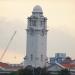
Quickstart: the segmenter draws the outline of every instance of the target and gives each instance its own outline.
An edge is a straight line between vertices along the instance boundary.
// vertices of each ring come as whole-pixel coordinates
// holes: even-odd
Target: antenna
[[[0,62],[2,60],[9,47],[16,33],[16,31],[14,31],[14,32],[7,45],[3,53],[0,58]]]

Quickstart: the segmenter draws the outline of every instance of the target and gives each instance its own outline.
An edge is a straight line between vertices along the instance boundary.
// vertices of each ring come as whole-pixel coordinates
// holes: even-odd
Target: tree
[[[16,75],[16,72],[10,72],[12,73],[8,74],[9,75]]]
[[[35,68],[31,66],[27,66],[26,68],[18,70],[17,72],[13,72],[10,74],[8,75],[50,75],[46,68],[39,68],[41,67]]]
[[[60,71],[58,75],[71,75],[69,70],[68,69],[64,69]]]

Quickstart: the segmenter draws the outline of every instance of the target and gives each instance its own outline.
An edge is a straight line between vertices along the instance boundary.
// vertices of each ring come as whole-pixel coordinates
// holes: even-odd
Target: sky
[[[11,43],[9,47],[2,60],[1,60],[2,62],[11,63],[20,63],[24,61],[24,58],[26,54],[26,33],[25,29],[27,28],[27,17],[31,16],[32,12],[34,6],[39,5],[42,7],[44,14],[45,18],[46,16],[48,20],[47,21],[47,28],[49,31],[48,30],[47,41],[47,55],[48,57],[52,57],[56,54],[54,53],[66,53],[66,55],[72,57],[72,59],[75,59],[75,0],[0,0],[0,56],[1,56],[7,45],[15,30],[16,32],[16,34]]]

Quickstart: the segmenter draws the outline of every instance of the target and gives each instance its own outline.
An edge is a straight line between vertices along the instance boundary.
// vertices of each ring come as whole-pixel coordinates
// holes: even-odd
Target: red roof
[[[1,62],[0,63],[0,67],[3,67],[4,68],[9,66],[9,64]]]
[[[15,71],[24,67],[20,66],[13,66],[9,64],[1,62],[0,63],[0,67],[11,70],[11,71]]]
[[[75,64],[62,64],[62,66],[64,66],[66,68],[74,68],[75,66]]]

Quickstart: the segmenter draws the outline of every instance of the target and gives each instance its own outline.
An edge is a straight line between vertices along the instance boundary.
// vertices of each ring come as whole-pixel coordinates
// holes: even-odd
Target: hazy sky
[[[44,14],[48,19],[47,26],[49,31],[48,34],[48,41],[47,56],[49,57],[54,56],[55,53],[60,52],[58,53],[63,52],[63,53],[66,52],[67,54],[67,56],[71,56],[74,60],[75,56],[75,0],[0,0],[0,57],[6,47],[8,43],[8,42],[16,29],[17,32],[11,44],[8,49],[8,50],[5,55],[2,61],[12,63],[18,63],[22,62],[24,57],[26,53],[25,50],[26,52],[26,32],[25,30],[27,26],[27,17],[29,17],[32,13],[33,7],[37,5],[40,5],[42,7]]]

